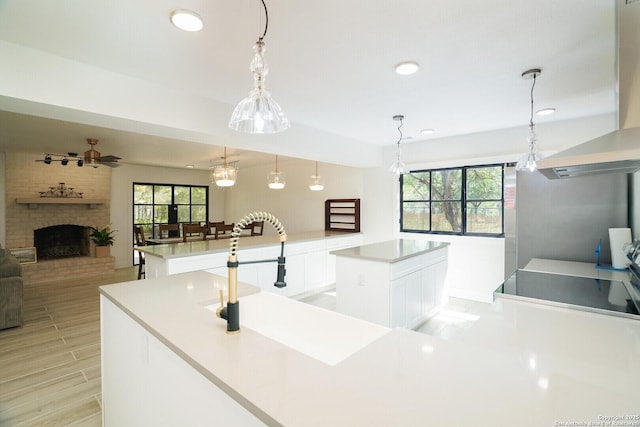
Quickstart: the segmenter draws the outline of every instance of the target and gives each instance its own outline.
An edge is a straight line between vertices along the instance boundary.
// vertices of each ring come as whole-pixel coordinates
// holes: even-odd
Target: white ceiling
[[[275,136],[247,136],[225,129],[233,108],[253,86],[248,66],[253,54],[252,47],[263,30],[264,14],[260,0],[119,0],[85,1],[0,0],[0,40],[5,52],[16,52],[6,63],[0,63],[0,143],[4,149],[39,152],[84,152],[87,137],[100,139],[99,152],[121,156],[123,162],[181,167],[189,163],[203,168],[218,160],[224,146],[246,163],[272,160],[275,154],[356,166],[370,166],[378,160],[382,148],[397,142],[395,114],[404,114],[404,135],[416,141],[526,125],[529,118],[529,94],[531,81],[520,78],[522,72],[535,66],[543,69],[535,90],[536,109],[555,106],[557,113],[535,122],[578,118],[615,111],[615,0],[382,0],[266,1],[269,12],[266,59],[270,67],[266,86],[291,119],[292,129]],[[204,18],[206,28],[198,33],[181,32],[169,24],[170,11],[181,8],[194,10]],[[122,97],[110,79],[101,76],[121,76],[156,89],[154,95]],[[422,68],[413,76],[395,75],[394,64],[407,60],[417,61]],[[177,99],[160,120],[158,99]],[[25,58],[35,53],[47,59],[34,68]],[[72,100],[74,93],[88,95],[86,104]],[[429,137],[420,134],[422,128],[434,128],[437,132]],[[72,64],[63,79],[56,74],[66,64]],[[45,87],[35,91],[32,77]],[[248,151],[272,153],[255,157]]]

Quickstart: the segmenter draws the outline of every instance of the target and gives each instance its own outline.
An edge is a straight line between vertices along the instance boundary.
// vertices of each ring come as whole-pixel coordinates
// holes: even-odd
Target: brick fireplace
[[[56,225],[50,226],[34,230],[34,245],[40,260],[58,259],[63,258],[89,256],[90,252],[89,228],[85,226],[70,224]]]
[[[43,157],[24,153],[6,153],[6,248],[34,247],[36,230],[47,229],[56,230],[59,226],[74,225],[78,231],[87,227],[103,227],[110,224],[111,169],[107,167],[78,167],[74,164],[63,166],[59,163],[46,164],[34,161]],[[114,257],[94,258],[94,246],[87,243],[87,247],[72,247],[58,248],[59,252],[74,252],[73,256],[66,257],[52,256],[43,252],[43,257],[38,256],[37,264],[23,264],[23,275],[26,283],[41,282],[68,276],[74,278],[108,273],[114,270]],[[83,198],[64,200],[54,204],[35,204],[16,203],[17,199],[29,199],[39,198],[39,193],[63,181],[83,194]],[[103,204],[82,204],[82,199],[95,200],[104,200]],[[44,247],[49,246],[54,242],[49,241]]]

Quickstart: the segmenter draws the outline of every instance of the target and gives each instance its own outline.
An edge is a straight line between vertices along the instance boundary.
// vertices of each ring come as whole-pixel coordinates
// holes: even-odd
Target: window
[[[133,183],[133,226],[142,226],[144,233],[147,238],[159,237],[158,224],[175,223],[193,223],[206,222],[208,218],[208,186],[197,186],[166,184]],[[134,263],[138,261],[134,259]]]
[[[443,169],[416,171],[400,176],[401,198],[401,210],[400,215],[401,231],[406,232],[437,233],[469,235],[504,236],[503,213],[503,197],[504,165],[488,165]]]

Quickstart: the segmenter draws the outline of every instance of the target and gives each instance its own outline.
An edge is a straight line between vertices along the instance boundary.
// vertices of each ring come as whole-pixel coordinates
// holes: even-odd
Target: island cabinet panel
[[[444,290],[447,267],[447,246],[441,246],[436,249],[418,253],[402,259],[378,259],[354,256],[352,251],[343,252],[349,256],[341,256],[338,251],[336,281],[337,307],[338,312],[389,327],[401,327],[413,329],[435,314],[444,304]],[[360,253],[367,253],[366,249]]]
[[[286,288],[275,288],[274,283],[277,276],[277,264],[273,262],[250,264],[241,264],[238,268],[238,281],[260,287],[262,290],[289,297],[301,297],[314,293],[335,283],[335,256],[329,254],[331,250],[350,247],[362,243],[362,236],[358,234],[319,240],[286,243],[285,247],[286,267]],[[211,255],[186,257],[183,262],[171,261],[167,264],[182,266],[178,268],[172,267],[169,271],[183,270],[183,266],[188,266],[193,272],[203,259],[208,261],[208,272],[227,277],[227,253],[215,257]],[[280,253],[280,245],[272,245],[259,248],[249,248],[238,250],[238,261],[242,262],[269,259],[276,259]],[[203,269],[203,263],[199,269]]]
[[[265,426],[263,422],[200,373],[141,326],[107,298],[101,295],[101,322],[103,427],[133,426],[140,427],[233,425],[252,426]]]
[[[326,261],[326,268],[325,272],[326,276],[325,281],[327,283],[336,283],[336,256],[331,252],[338,250],[357,246],[363,244],[363,237],[359,234],[355,234],[351,235],[346,235],[343,237],[326,240],[326,248],[327,252]]]

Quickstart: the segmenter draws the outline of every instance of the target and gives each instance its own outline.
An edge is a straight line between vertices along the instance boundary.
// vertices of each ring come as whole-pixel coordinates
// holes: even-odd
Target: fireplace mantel
[[[35,209],[41,204],[63,204],[67,205],[71,204],[80,205],[87,205],[89,209],[95,208],[99,205],[105,204],[105,199],[95,199],[73,198],[66,198],[62,197],[56,198],[44,198],[38,197],[36,198],[17,198],[15,203],[21,204],[25,204],[29,205],[29,208]]]

